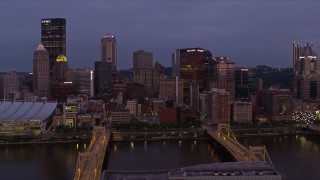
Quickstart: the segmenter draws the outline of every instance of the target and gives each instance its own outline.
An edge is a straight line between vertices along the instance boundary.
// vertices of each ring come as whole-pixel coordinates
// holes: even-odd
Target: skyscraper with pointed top
[[[320,101],[320,85],[318,85],[320,81],[320,62],[317,55],[314,50],[312,41],[304,45],[294,42],[293,45],[293,59],[294,81],[294,98],[306,101]]]
[[[35,95],[39,96],[40,97],[48,97],[50,94],[50,83],[49,64],[49,54],[42,44],[40,43],[35,51],[34,50],[33,57],[33,87]]]

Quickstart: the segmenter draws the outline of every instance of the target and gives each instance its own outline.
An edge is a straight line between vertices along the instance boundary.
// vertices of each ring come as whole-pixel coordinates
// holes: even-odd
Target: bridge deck
[[[247,148],[237,141],[236,137],[234,136],[229,124],[227,123],[219,123],[217,128],[211,127],[206,127],[208,134],[228,150],[237,161],[244,162],[268,162],[272,164],[271,160],[265,147],[266,146],[261,146],[251,147]]]
[[[208,135],[209,134],[217,141],[227,149],[233,156],[237,161],[245,162],[249,162],[250,160],[250,154],[248,149],[242,145],[232,137],[229,136],[224,134],[225,133],[220,133],[216,131],[208,131]]]
[[[110,131],[104,130],[105,131],[93,133],[92,140],[87,150],[83,153],[79,153],[77,165],[77,171],[75,174],[75,178],[73,179],[81,180],[96,179],[100,179],[100,176],[104,159],[105,152],[109,141],[110,135]]]

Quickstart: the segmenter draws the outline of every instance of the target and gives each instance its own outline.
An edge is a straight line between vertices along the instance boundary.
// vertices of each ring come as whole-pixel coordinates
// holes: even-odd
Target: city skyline
[[[101,37],[106,34],[113,34],[117,39],[117,45],[118,69],[127,69],[132,68],[132,52],[143,49],[154,54],[154,62],[158,61],[166,67],[171,66],[171,53],[177,49],[198,47],[210,50],[214,56],[226,56],[236,63],[237,67],[244,66],[266,65],[274,67],[292,67],[292,44],[294,40],[303,43],[313,41],[317,53],[320,45],[319,32],[320,26],[314,23],[320,14],[316,8],[320,3],[313,1],[291,1],[271,2],[261,1],[257,2],[249,1],[236,2],[232,1],[223,2],[219,1],[189,1],[181,3],[180,1],[167,2],[155,1],[150,2],[142,1],[101,2],[97,1],[91,2],[76,2],[72,1],[62,2],[54,2],[49,0],[44,3],[39,1],[29,1],[25,2],[17,1],[11,2],[7,1],[1,2],[0,12],[1,16],[0,21],[2,25],[0,32],[2,39],[0,43],[1,71],[32,71],[32,53],[41,40],[41,19],[50,18],[65,18],[67,22],[67,57],[72,68],[81,67],[93,67],[95,61],[99,60],[100,53],[99,42]],[[18,45],[20,53],[16,53]]]

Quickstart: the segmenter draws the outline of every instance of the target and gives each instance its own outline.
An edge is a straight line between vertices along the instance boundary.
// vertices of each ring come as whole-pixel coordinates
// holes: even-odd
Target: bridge
[[[271,160],[265,147],[265,146],[250,147],[248,148],[244,146],[240,143],[238,141],[234,135],[231,128],[230,127],[229,123],[219,123],[217,128],[207,128],[207,130],[208,134],[228,150],[231,154],[237,161],[244,162],[268,162],[272,164]]]
[[[99,127],[94,127],[93,130],[92,139],[89,146],[88,147],[85,152],[79,152],[77,161],[76,170],[74,178],[74,180],[86,180],[91,179],[93,180],[100,179],[105,153],[109,142],[110,136],[110,130],[108,130],[104,127],[97,126]]]
[[[315,131],[320,132],[320,126],[319,125],[311,124],[301,124],[300,127],[312,130],[313,131]]]

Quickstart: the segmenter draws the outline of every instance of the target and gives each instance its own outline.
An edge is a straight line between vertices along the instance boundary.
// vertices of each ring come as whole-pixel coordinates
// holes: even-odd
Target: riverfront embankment
[[[168,140],[188,140],[205,139],[207,138],[206,134],[205,129],[201,128],[180,128],[176,129],[172,129],[152,130],[152,129],[136,131],[132,130],[121,130],[113,129],[112,137],[112,141],[118,142],[119,141],[142,141],[149,140],[147,141]],[[58,144],[69,143],[86,142],[90,142],[92,133],[89,131],[83,131],[79,132],[69,132],[61,133],[51,132],[41,137],[26,137],[22,136],[4,137],[0,137],[0,145],[7,145],[40,144]],[[232,130],[235,136],[240,137],[254,137],[275,136],[298,135],[320,134],[320,132],[313,131],[303,128],[296,126],[267,127],[253,127],[235,126],[231,126]]]

